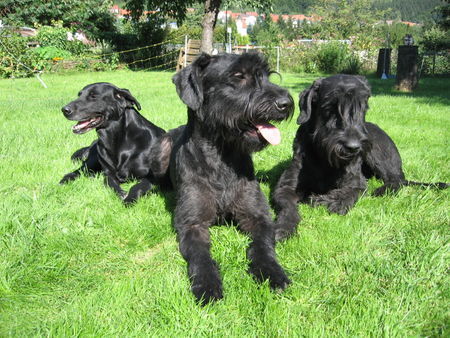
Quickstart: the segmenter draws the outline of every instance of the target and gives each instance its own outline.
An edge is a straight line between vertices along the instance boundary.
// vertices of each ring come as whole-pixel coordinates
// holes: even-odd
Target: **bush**
[[[331,42],[327,43],[323,43],[318,47],[317,56],[316,55],[318,68],[321,72],[328,73],[336,73],[340,71],[345,68],[345,61],[348,59],[349,55],[348,45],[343,43],[337,42]]]
[[[38,29],[38,33],[36,37],[41,47],[53,47],[70,52],[72,54],[79,55],[87,51],[89,47],[85,45],[79,40],[75,40],[69,41],[68,38],[69,30],[60,26],[57,22],[55,26],[43,26]]]
[[[66,59],[71,58],[72,54],[66,50],[61,49],[57,47],[51,46],[47,46],[49,47],[39,47],[32,50],[30,51],[35,54],[37,59],[40,60],[49,60]]]
[[[4,29],[0,31],[0,38],[2,43],[0,45],[0,77],[6,78],[15,77],[27,77],[32,75],[34,70],[40,69],[35,55],[31,53],[27,45],[28,39],[20,36],[21,35],[8,30]]]
[[[354,75],[361,74],[362,72],[362,63],[357,54],[353,53],[354,54],[349,55],[345,61],[344,62],[343,67],[339,72],[341,73]]]
[[[299,73],[314,73],[318,71],[316,59],[316,55],[317,49],[315,45],[300,43],[293,46],[289,46],[281,49],[280,67],[283,71]]]

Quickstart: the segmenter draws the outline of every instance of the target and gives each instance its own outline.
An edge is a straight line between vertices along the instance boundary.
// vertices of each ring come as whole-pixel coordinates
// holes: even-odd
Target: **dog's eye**
[[[92,92],[89,94],[89,98],[94,99],[98,96],[94,93]]]
[[[239,72],[235,73],[234,72],[233,76],[238,79],[241,80],[245,79],[245,75],[243,73]]]

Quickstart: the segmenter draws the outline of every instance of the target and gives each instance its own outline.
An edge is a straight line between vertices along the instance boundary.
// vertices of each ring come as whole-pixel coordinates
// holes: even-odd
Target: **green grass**
[[[190,292],[185,263],[179,253],[171,218],[174,201],[173,193],[155,193],[143,198],[133,207],[125,208],[115,194],[103,186],[101,177],[79,179],[66,186],[57,185],[62,176],[78,166],[69,160],[73,151],[90,143],[95,137],[94,132],[78,137],[69,130],[73,123],[63,118],[60,108],[74,98],[83,85],[98,81],[108,81],[129,89],[142,105],[142,113],[159,126],[169,129],[185,122],[185,108],[176,95],[170,73],[117,71],[117,72],[43,76],[49,89],[44,89],[36,79],[0,80],[0,336],[232,336],[450,336],[449,323],[450,284],[448,275],[449,257],[450,191],[437,191],[408,187],[393,195],[377,198],[369,195],[381,183],[371,179],[368,191],[347,216],[331,215],[323,208],[299,207],[303,217],[297,236],[276,246],[279,260],[289,273],[293,284],[283,293],[271,292],[267,284],[259,285],[246,273],[248,263],[244,254],[250,239],[232,227],[212,227],[212,254],[220,266],[224,287],[225,299],[202,308],[196,304]],[[380,125],[394,139],[402,155],[404,170],[408,179],[424,181],[449,181],[450,100],[449,79],[422,79],[418,90],[411,95],[392,91],[394,82],[371,79],[373,94],[367,119]],[[280,124],[283,140],[281,146],[271,147],[253,156],[259,176],[267,180],[261,185],[266,195],[291,156],[291,143],[297,129],[296,118]],[[285,74],[280,84],[289,89],[297,102],[298,93],[309,85],[316,77]]]

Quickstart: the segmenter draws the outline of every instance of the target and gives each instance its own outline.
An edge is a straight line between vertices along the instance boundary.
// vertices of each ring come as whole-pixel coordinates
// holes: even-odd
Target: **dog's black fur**
[[[160,177],[153,169],[159,167],[161,158],[158,158],[152,147],[156,144],[156,140],[165,133],[165,131],[144,118],[135,108],[140,109],[140,104],[127,89],[121,89],[109,83],[102,82],[88,85],[79,92],[78,98],[63,107],[62,111],[67,119],[79,122],[72,129],[74,133],[79,134],[85,133],[95,128],[97,133],[98,137],[90,146],[79,149],[72,155],[72,159],[83,161],[81,167],[73,172],[66,174],[60,182],[61,184],[66,183],[77,178],[84,172],[91,175],[101,172],[105,175],[105,184],[110,187],[122,198],[124,203],[132,203],[151,189],[152,184],[159,183]],[[140,180],[136,185],[132,186],[128,194],[121,188],[120,184],[132,179]],[[159,150],[157,154],[163,154]]]
[[[269,126],[267,121],[279,121],[289,118],[293,111],[293,100],[287,91],[269,82],[270,71],[265,60],[258,54],[231,55],[227,54],[212,56],[203,53],[195,62],[175,75],[173,79],[179,96],[188,107],[188,121],[186,126],[170,132],[174,141],[170,165],[171,180],[178,194],[174,219],[174,226],[178,234],[180,251],[188,263],[188,273],[192,283],[192,290],[197,300],[204,304],[210,301],[222,298],[222,285],[218,268],[210,253],[210,240],[208,228],[218,220],[232,220],[237,222],[242,230],[251,236],[252,242],[247,252],[250,262],[250,271],[257,280],[269,280],[271,287],[284,289],[290,282],[275,256],[274,226],[270,215],[268,203],[255,177],[251,153],[262,149],[268,145],[261,126]]]
[[[388,191],[397,191],[402,185],[413,185],[432,186],[445,189],[449,184],[441,183],[431,184],[407,181],[403,172],[400,155],[392,139],[377,125],[365,121],[365,116],[368,109],[368,100],[371,93],[367,80],[363,76],[336,75],[327,78],[316,80],[311,87],[300,93],[300,115],[297,121],[300,125],[293,144],[293,159],[289,166],[280,177],[272,196],[277,215],[276,224],[276,239],[282,239],[292,234],[300,220],[297,206],[297,202],[310,202],[315,205],[325,205],[331,213],[345,214],[356,202],[359,196],[367,188],[367,179],[373,176],[384,181],[384,185],[377,189],[374,194],[381,195]]]

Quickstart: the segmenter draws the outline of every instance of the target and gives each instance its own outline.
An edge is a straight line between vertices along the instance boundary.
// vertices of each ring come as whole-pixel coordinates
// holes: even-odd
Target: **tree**
[[[114,28],[114,18],[109,10],[112,5],[112,1],[108,0],[67,0],[63,1],[57,0],[49,0],[45,1],[37,0],[0,0],[0,17],[2,17],[3,22],[9,25],[23,25],[27,26],[44,25],[50,25],[55,21],[62,21],[64,26],[73,28],[74,30],[80,28],[95,38],[101,38],[101,34]]]
[[[435,23],[429,27],[425,27],[422,39],[422,43],[426,50],[434,51],[445,50],[450,49],[450,36],[449,32],[450,26],[450,7],[449,0],[443,0],[442,5],[435,8],[434,11],[435,19]]]
[[[374,10],[372,7],[372,0],[317,0],[312,11],[320,17],[320,23],[323,27],[325,32],[330,33],[327,38],[344,39],[349,39],[352,35],[365,34],[372,31],[375,23],[385,16],[385,12]]]
[[[249,6],[259,10],[271,8],[271,0],[176,0],[172,1],[152,0],[127,0],[126,7],[130,10],[132,15],[135,20],[139,18],[145,10],[158,10],[158,13],[163,16],[169,16],[175,18],[180,25],[186,17],[186,9],[196,3],[202,3],[204,6],[204,12],[202,22],[202,37],[201,50],[207,53],[211,53],[213,48],[213,35],[217,20],[218,14],[222,5],[233,6]]]

